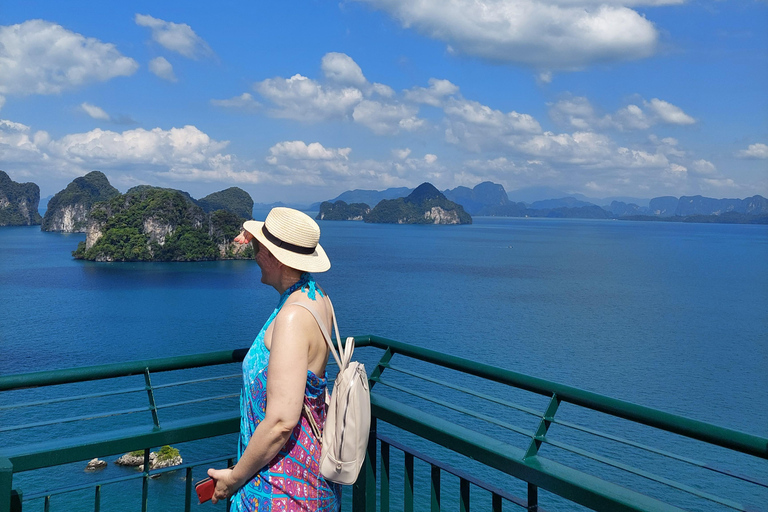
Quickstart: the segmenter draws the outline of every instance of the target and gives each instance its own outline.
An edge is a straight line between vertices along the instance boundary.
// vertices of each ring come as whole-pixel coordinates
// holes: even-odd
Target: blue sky
[[[16,181],[38,183],[43,197],[55,193],[76,177],[100,169],[121,192],[140,183],[183,189],[198,197],[235,185],[247,190],[257,202],[307,203],[332,198],[346,190],[415,186],[427,180],[442,189],[492,180],[509,191],[541,185],[597,198],[702,195],[714,197],[768,196],[768,1],[592,0],[499,1],[441,0],[370,0],[331,2],[62,2],[5,0],[0,11],[0,167]]]

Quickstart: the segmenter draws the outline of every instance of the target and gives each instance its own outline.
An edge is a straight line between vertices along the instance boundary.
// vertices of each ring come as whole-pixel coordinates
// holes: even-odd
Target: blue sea
[[[768,438],[768,226],[555,219],[479,218],[467,226],[413,226],[321,221],[322,242],[334,266],[327,274],[315,276],[333,299],[343,336],[374,334],[531,375]],[[0,375],[247,347],[277,303],[278,293],[260,283],[260,271],[253,261],[192,263],[94,263],[73,260],[71,253],[84,236],[40,232],[39,227],[7,227],[0,229]]]

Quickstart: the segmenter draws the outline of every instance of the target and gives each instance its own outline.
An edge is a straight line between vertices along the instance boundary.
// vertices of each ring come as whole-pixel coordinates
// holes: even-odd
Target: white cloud
[[[270,148],[270,156],[267,161],[272,164],[276,164],[279,158],[286,158],[294,160],[348,160],[352,148],[326,148],[319,143],[315,142],[308,145],[302,141],[287,141],[276,144]]]
[[[104,120],[110,120],[110,116],[101,108],[91,104],[85,102],[80,105],[81,109],[87,113],[91,117],[95,119]]]
[[[297,74],[288,79],[279,78],[267,79],[254,85],[255,89],[264,97],[272,102],[276,107],[271,110],[272,116],[310,122],[315,122],[333,119],[343,119],[349,117],[353,109],[363,98],[363,94],[359,89],[351,87],[338,88],[326,87],[309,78]]]
[[[168,50],[176,52],[188,58],[197,58],[211,55],[213,53],[208,44],[194,32],[190,26],[186,24],[178,24],[173,22],[169,22],[147,15],[137,14],[135,16],[135,24],[146,27],[151,29],[152,39]]]
[[[673,172],[674,173],[687,173],[688,169],[684,166],[677,164],[671,163],[669,166],[669,170]]]
[[[271,182],[285,184],[298,184],[316,186],[322,186],[348,180],[354,177],[354,171],[350,170],[349,159],[351,148],[327,148],[316,142],[308,144],[302,141],[285,141],[277,144],[270,148],[270,156],[266,158],[267,163],[273,166],[269,174]]]
[[[712,178],[706,178],[702,180],[705,184],[718,189],[733,189],[737,188],[737,186],[733,179],[727,178],[716,179]]]
[[[212,99],[211,104],[218,107],[235,109],[240,110],[255,110],[262,105],[255,100],[250,93],[243,93],[242,95],[233,97],[233,98],[221,100]]]
[[[747,149],[739,152],[738,156],[745,158],[768,159],[768,145],[762,143],[750,144]]]
[[[647,116],[645,112],[638,106],[634,104],[630,104],[616,112],[614,117],[616,125],[619,129],[626,130],[642,130],[650,128],[653,124],[653,120]]]
[[[87,132],[67,135],[57,140],[53,139],[45,132],[39,131],[30,136],[30,127],[10,121],[0,121],[0,159],[10,167],[28,170],[31,176],[41,178],[48,182],[55,176],[70,179],[96,169],[110,171],[119,183],[132,185],[140,183],[161,184],[171,184],[182,181],[193,181],[255,183],[266,180],[265,172],[239,169],[240,164],[235,156],[223,152],[229,142],[214,140],[194,126],[188,126],[166,130],[158,128],[147,130],[142,128],[120,132],[98,129]]]
[[[323,56],[321,63],[321,67],[327,79],[343,85],[352,85],[361,88],[365,87],[367,82],[360,67],[352,58],[345,54],[334,52],[330,52]]]
[[[410,155],[411,151],[408,147],[403,149],[393,149],[392,152],[393,157],[398,160],[404,160]]]
[[[150,71],[158,77],[171,82],[176,82],[177,79],[174,73],[172,64],[163,57],[156,57],[150,61],[148,66]]]
[[[706,175],[711,175],[716,172],[716,168],[714,164],[704,159],[700,159],[692,162],[691,166],[694,171],[699,174]]]
[[[439,0],[360,0],[388,13],[407,28],[414,28],[427,36],[447,43],[451,52],[473,55],[492,61],[521,63],[546,71],[554,69],[578,69],[593,63],[636,59],[650,56],[656,52],[658,31],[644,16],[618,2],[610,3],[572,0],[556,1],[519,0],[514,2],[499,0],[454,0],[450,2]],[[640,1],[627,3],[647,3]],[[662,1],[653,3],[671,3]]]
[[[443,80],[434,78],[429,78],[429,88],[415,87],[409,90],[405,91],[405,99],[415,103],[422,103],[437,107],[441,106],[442,103],[446,97],[458,94],[459,87],[447,80]]]
[[[133,59],[123,56],[113,45],[69,31],[57,24],[41,20],[30,20],[20,24],[0,27],[0,95],[55,94],[95,82],[106,81],[119,76],[129,76],[138,69],[138,64]]]
[[[682,109],[665,101],[654,98],[649,102],[642,100],[642,106],[631,103],[611,114],[599,115],[586,97],[579,97],[567,96],[550,106],[549,116],[560,125],[579,130],[591,130],[612,128],[624,131],[637,130],[645,130],[659,123],[663,123],[683,125],[695,123],[695,119],[684,113]]]
[[[4,96],[0,95],[0,111],[4,105],[6,100]]]
[[[431,154],[427,154],[424,156],[424,160],[428,165],[434,164],[437,160],[438,159],[437,155]]]
[[[405,131],[414,131],[420,128],[424,125],[424,121],[416,117],[418,109],[403,104],[391,103],[383,103],[376,101],[368,100],[364,100],[355,107],[352,116],[354,121],[367,127],[372,130],[375,134],[381,135],[388,134],[395,134],[402,130]]]
[[[683,125],[692,124],[696,122],[694,118],[684,113],[682,109],[665,101],[655,98],[646,105],[665,123]]]
[[[480,151],[484,149],[496,149],[508,147],[511,139],[527,135],[541,133],[541,126],[532,116],[513,111],[506,113],[493,109],[478,102],[459,98],[449,98],[443,108],[446,115],[446,140],[450,143],[458,145],[472,151]]]

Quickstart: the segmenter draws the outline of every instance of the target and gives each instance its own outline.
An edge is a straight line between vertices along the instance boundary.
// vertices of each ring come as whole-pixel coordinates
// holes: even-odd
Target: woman
[[[238,446],[238,462],[232,469],[209,469],[207,474],[217,481],[212,502],[232,497],[232,511],[292,510],[313,511],[337,511],[340,507],[340,486],[327,482],[319,473],[320,445],[302,411],[306,401],[319,426],[325,423],[326,364],[329,356],[329,348],[315,319],[309,311],[295,304],[303,303],[318,312],[330,330],[333,315],[327,298],[310,273],[328,271],[330,262],[319,242],[320,230],[314,220],[299,211],[287,208],[273,208],[264,222],[246,221],[236,242],[253,244],[255,259],[261,270],[261,282],[275,288],[281,294],[278,305],[259,333],[243,362],[244,387],[241,396],[241,428]]]

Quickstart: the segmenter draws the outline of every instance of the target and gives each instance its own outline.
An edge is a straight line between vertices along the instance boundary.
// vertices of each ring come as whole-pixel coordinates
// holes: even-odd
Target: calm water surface
[[[768,435],[768,226],[536,219],[477,218],[472,226],[405,226],[321,221],[322,241],[334,268],[317,278],[333,298],[343,335],[375,334],[521,372],[758,435]],[[254,262],[109,264],[74,261],[69,254],[85,236],[43,233],[36,227],[0,228],[0,374],[6,374],[247,347],[278,301],[277,292],[259,283],[260,271]]]

